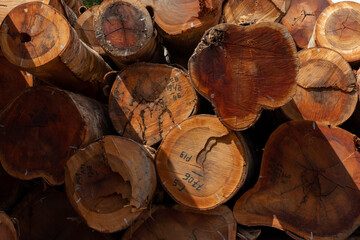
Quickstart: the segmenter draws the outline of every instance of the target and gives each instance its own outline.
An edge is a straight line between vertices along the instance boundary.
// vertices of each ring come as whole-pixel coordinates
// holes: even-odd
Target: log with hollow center
[[[341,124],[347,120],[354,112],[358,99],[358,93],[356,85],[356,79],[351,67],[345,59],[338,53],[330,49],[324,48],[312,48],[299,51],[300,69],[297,78],[297,88],[296,93],[292,101],[285,105],[281,108],[287,117],[293,120],[299,120],[303,119],[317,121],[326,124],[336,126]]]
[[[282,24],[268,22],[251,25],[246,27],[232,24],[221,24],[208,30],[189,61],[189,72],[193,85],[198,92],[212,103],[218,116],[224,125],[234,130],[244,130],[253,125],[260,116],[262,109],[273,109],[281,106],[289,102],[295,93],[296,85],[296,77],[299,65],[295,44],[286,28]]]
[[[55,88],[49,87],[40,87],[36,88],[30,88],[22,93],[15,101],[4,110],[0,116],[0,160],[5,170],[11,175],[17,178],[27,180],[39,177],[43,177],[52,185],[61,185],[64,181],[64,166],[67,159],[73,154],[75,150],[88,144],[106,133],[110,127],[103,106],[95,100],[79,95]]]
[[[146,63],[138,63],[125,68],[118,76],[114,83],[110,96],[109,103],[109,114],[115,128],[120,135],[131,138],[137,141],[150,146],[160,141],[166,135],[168,131],[179,123],[195,113],[197,109],[197,95],[190,83],[188,74],[184,71],[178,68],[166,65]]]
[[[184,121],[170,131],[160,146],[156,156],[156,161],[157,171],[163,187],[177,202],[191,208],[205,210],[214,208],[222,204],[231,198],[244,183],[248,175],[248,171],[252,162],[252,157],[245,141],[239,133],[239,137],[233,132],[224,127],[216,117],[211,115],[196,115]]]
[[[315,43],[317,46],[330,48],[335,50],[344,56],[344,57],[348,62],[353,63],[360,61],[360,44],[358,40],[360,37],[360,5],[359,3],[347,1],[348,2],[339,2],[331,5],[322,12],[318,18],[315,29],[314,35]]]
[[[83,93],[83,94],[95,97],[102,97],[102,88],[107,84],[103,82],[103,76],[111,69],[98,54],[81,41],[75,31],[58,11],[50,6],[40,2],[30,2],[18,6],[11,11],[4,20],[1,28],[0,43],[4,56],[13,64],[24,70],[29,72],[39,79],[62,88]]]
[[[359,139],[345,130],[309,121],[292,121],[282,125],[272,133],[264,149],[259,179],[254,188],[245,193],[236,203],[234,209],[234,215],[239,224],[254,226],[270,226],[283,230],[303,239],[345,239],[360,225],[360,208],[359,204],[360,198],[360,177],[358,173],[360,166]]]
[[[156,186],[156,175],[152,157],[143,146],[129,139],[118,136],[107,136],[102,139],[82,149],[70,158],[65,167],[65,177],[66,191],[72,205],[89,226],[101,232],[115,232],[129,227],[148,206],[154,194]]]

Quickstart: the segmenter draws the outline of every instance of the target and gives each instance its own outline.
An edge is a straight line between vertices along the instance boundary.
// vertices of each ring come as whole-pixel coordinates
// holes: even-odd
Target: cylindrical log
[[[162,1],[153,1],[150,8],[154,11],[154,20],[160,35],[161,35],[164,40],[167,47],[177,54],[192,53],[205,31],[209,28],[219,23],[222,7],[223,0],[189,0],[185,1],[181,0],[166,0]]]
[[[234,208],[234,216],[239,224],[251,226],[269,226],[283,230],[300,239],[312,239],[317,240],[324,239],[345,239],[360,225],[360,173],[360,158],[359,145],[360,141],[357,137],[342,129],[310,121],[291,121],[280,126],[270,137],[264,149],[259,179],[255,187],[244,194],[237,202]]]
[[[252,164],[252,157],[246,143],[242,138],[238,138],[236,134],[224,127],[216,117],[211,115],[197,115],[184,121],[170,131],[161,144],[156,155],[156,166],[162,185],[174,200],[181,204],[194,209],[206,210],[215,208],[230,199],[244,183],[248,174],[249,165]]]
[[[19,228],[21,240],[71,240],[75,239],[84,240],[113,240],[108,234],[103,234],[93,230],[84,224],[73,209],[64,192],[60,192],[50,189],[44,192],[40,189],[36,189],[32,191],[11,211],[10,216],[17,220]]]
[[[22,94],[4,110],[0,116],[0,160],[5,170],[11,175],[17,178],[27,180],[38,177],[42,177],[52,185],[58,185],[64,183],[64,166],[66,161],[73,154],[76,149],[83,147],[102,136],[107,132],[109,125],[105,110],[101,104],[92,99],[55,88],[49,87],[35,87],[27,90]]]
[[[127,0],[117,0],[115,1],[103,1],[98,8],[97,13],[94,19],[95,34],[101,46],[116,64],[121,68],[129,64],[140,61],[156,61],[160,60],[161,52],[160,53],[161,48],[156,37],[156,31],[153,27],[152,18],[147,10],[139,1]]]
[[[295,93],[296,85],[296,77],[299,67],[299,63],[295,44],[286,28],[278,23],[267,22],[251,25],[246,27],[232,24],[221,24],[208,30],[197,47],[189,62],[189,72],[193,86],[198,92],[212,103],[218,116],[224,125],[234,130],[244,130],[253,125],[260,116],[262,109],[273,109],[281,106],[289,102]]]
[[[7,61],[5,57],[0,56],[0,70],[1,68],[0,75],[0,112],[13,100],[24,90],[29,87],[32,87],[34,83],[32,75],[21,70],[17,68],[12,64]]]
[[[155,240],[160,239],[164,240],[187,239],[211,239],[234,240],[236,237],[236,222],[230,209],[224,205],[212,210],[205,211],[193,210],[185,208],[179,205],[176,205],[171,208],[167,208],[160,206],[155,207],[141,216],[140,220],[136,222],[133,226],[126,231],[122,239],[123,240]]]
[[[310,48],[299,51],[300,69],[297,78],[297,89],[294,98],[287,104],[281,108],[287,117],[293,120],[310,120],[320,122],[329,125],[337,126],[346,121],[354,112],[358,99],[358,91],[356,85],[356,79],[351,67],[345,59],[338,53],[330,49],[324,48]]]
[[[313,32],[317,19],[322,11],[331,4],[332,4],[331,0],[292,0],[290,8],[286,15],[282,19],[281,23],[285,25],[289,31],[293,38],[296,44],[300,48],[305,48],[307,47]]]
[[[138,63],[125,68],[118,76],[111,91],[109,102],[109,114],[114,127],[120,135],[131,138],[145,145],[153,145],[161,140],[168,132],[172,128],[190,116],[196,113],[197,109],[197,96],[195,91],[191,85],[188,74],[184,71],[178,68],[160,64],[144,63]]]
[[[6,173],[6,172],[0,164],[0,211],[8,211],[17,201],[21,195],[23,190],[23,187],[21,181],[12,177]]]
[[[66,192],[71,203],[74,208],[90,227],[102,232],[115,232],[129,227],[148,206],[155,192],[156,186],[156,174],[152,156],[148,152],[143,146],[130,139],[117,136],[107,136],[100,140],[79,151],[70,158],[65,167],[65,176]]]
[[[354,64],[360,62],[360,43],[358,40],[360,37],[360,26],[359,22],[360,16],[360,4],[355,2],[347,1],[345,2],[340,2],[333,4],[328,7],[319,15],[314,32],[314,36],[315,44],[320,47],[325,47],[333,49],[342,54],[347,61]]]
[[[66,4],[67,5],[72,9],[77,16],[80,16],[82,14],[81,11],[81,7],[84,5],[82,0],[63,0]]]
[[[18,235],[14,226],[14,224],[9,217],[5,212],[0,212],[0,239],[7,240],[18,240]]]
[[[225,4],[223,10],[223,14],[225,22],[228,23],[246,25],[262,22],[279,22],[283,15],[283,12],[270,0],[256,0],[258,1],[250,0],[244,0],[239,2],[238,0],[228,0]]]
[[[86,95],[99,97],[102,96],[102,89],[106,83],[103,82],[103,76],[111,69],[98,54],[81,41],[75,31],[69,24],[63,16],[51,6],[38,2],[33,2],[20,5],[13,9],[4,20],[1,30],[0,43],[4,56],[13,64],[31,73],[39,79],[65,89],[80,92]]]

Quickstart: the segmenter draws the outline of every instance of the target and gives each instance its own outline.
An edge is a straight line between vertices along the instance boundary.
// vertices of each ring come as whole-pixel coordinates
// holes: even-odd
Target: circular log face
[[[189,61],[189,71],[193,85],[199,93],[213,103],[216,112],[223,124],[234,130],[242,130],[248,128],[256,122],[263,108],[272,109],[283,105],[288,102],[295,93],[296,85],[296,77],[299,64],[295,45],[289,33],[283,25],[276,23],[260,23],[246,27],[230,24],[221,24],[211,29],[206,33]]]
[[[359,140],[352,134],[339,128],[335,128],[309,121],[293,121],[281,125],[270,137],[266,144],[261,164],[260,177],[255,187],[244,194],[237,202],[234,208],[234,215],[239,224],[255,226],[270,226],[295,233],[299,238],[310,239],[345,239],[359,226],[360,220],[360,177],[358,173],[360,166]]]
[[[196,91],[191,86],[187,73],[177,68],[165,65],[145,63],[138,63],[130,66],[123,70],[118,76],[111,91],[109,103],[109,114],[115,128],[120,135],[128,137],[147,145],[152,145],[160,141],[172,127],[184,120],[196,111],[197,101]]]
[[[65,162],[77,147],[81,145],[81,140],[84,135],[84,122],[77,108],[70,97],[63,91],[48,87],[33,88],[26,91],[4,112],[0,118],[0,160],[5,170],[11,175],[18,178],[26,180],[32,179],[38,177],[43,177],[51,184],[61,184],[64,179],[63,169]]]
[[[318,17],[323,10],[331,4],[331,1],[327,0],[292,0],[291,5],[289,10],[282,20],[281,23],[285,25],[291,34],[296,44],[300,48],[305,48],[307,47],[311,37]]]
[[[345,59],[338,53],[330,49],[324,48],[312,48],[299,51],[300,66],[301,65],[297,78],[297,88],[296,93],[292,101],[282,107],[283,112],[291,119],[296,120],[311,120],[321,122],[330,125],[339,125],[347,120],[351,116],[355,109],[358,99],[358,94],[356,90],[356,79],[351,67]]]
[[[132,239],[143,240],[155,240],[160,239],[164,240],[185,239],[236,239],[236,222],[230,209],[224,205],[212,210],[203,211],[192,210],[176,205],[171,208],[159,207],[153,208],[150,213],[142,215],[140,220],[135,223],[123,236],[122,240],[128,240]]]
[[[197,115],[186,120],[177,127],[172,129],[161,144],[156,157],[156,164],[159,177],[163,186],[172,197],[178,202],[186,206],[197,209],[210,209],[222,204],[232,197],[243,184],[246,178],[248,170],[248,164],[251,160],[248,152],[246,143],[240,141],[235,134],[223,126],[215,116],[207,115]]]
[[[91,144],[87,147],[80,150],[70,158],[66,165],[65,174],[66,191],[72,205],[85,220],[90,227],[102,232],[112,232],[124,229],[131,225],[133,221],[137,218],[146,207],[151,200],[156,188],[156,175],[153,163],[152,158],[145,149],[139,144],[129,139],[116,136],[107,136],[102,140]]]
[[[333,4],[325,9],[319,17],[317,21],[315,32],[316,36],[315,39],[318,46],[330,48],[334,49],[344,56],[347,61],[351,62],[360,61],[360,45],[359,41],[360,35],[360,4],[358,3],[347,1],[349,2],[341,2]]]
[[[21,67],[28,68],[40,66],[45,64],[57,57],[67,45],[70,38],[70,26],[62,15],[54,8],[46,4],[39,2],[32,2],[19,5],[10,12],[5,19],[0,30],[0,43],[4,56],[12,63]]]
[[[9,240],[17,240],[18,238],[18,236],[13,223],[9,217],[3,212],[0,212],[0,239]]]

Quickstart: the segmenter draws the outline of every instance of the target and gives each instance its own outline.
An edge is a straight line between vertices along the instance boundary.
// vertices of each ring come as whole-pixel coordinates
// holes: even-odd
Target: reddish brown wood
[[[211,239],[234,240],[236,236],[236,222],[229,207],[221,206],[215,209],[206,211],[199,211],[187,209],[178,205],[176,205],[171,208],[166,208],[161,206],[155,207],[141,216],[140,220],[135,223],[123,236],[122,240],[154,240],[161,239],[165,240],[184,239]]]
[[[16,203],[20,196],[21,196],[23,188],[21,181],[12,177],[6,173],[6,172],[2,167],[0,164],[0,211],[6,211],[10,210],[12,206]]]
[[[143,63],[138,63],[125,68],[118,76],[112,88],[109,101],[109,114],[115,129],[120,135],[131,138],[146,145],[153,145],[161,141],[171,128],[177,127],[177,124],[196,113],[198,104],[196,92],[191,85],[187,72],[175,67],[161,64]]]
[[[103,82],[103,76],[111,69],[97,53],[91,50],[88,46],[78,39],[76,32],[69,24],[63,16],[51,6],[38,2],[29,2],[16,7],[6,17],[0,31],[0,44],[4,55],[8,61],[24,70],[29,72],[39,79],[62,88],[80,92],[86,95],[100,97],[102,96],[102,89],[106,83]],[[38,21],[35,19],[43,19],[43,21]]]
[[[298,58],[295,45],[287,29],[281,24],[268,22],[251,25],[246,27],[232,24],[220,24],[207,31],[189,61],[189,73],[194,87],[199,93],[212,103],[219,118],[223,124],[234,130],[244,130],[253,125],[260,116],[262,109],[273,109],[281,106],[289,102],[295,93],[296,83],[296,77],[299,66]]]
[[[286,14],[290,7],[291,6],[292,0],[272,0],[272,1],[283,14]]]
[[[0,212],[0,239],[9,240],[16,240],[18,239],[18,235],[14,226],[14,224],[9,217],[5,212]]]
[[[359,139],[345,130],[309,121],[292,121],[282,125],[270,136],[264,150],[259,179],[255,187],[244,194],[237,202],[234,208],[234,215],[238,223],[251,226],[271,226],[291,233],[292,237],[304,239],[344,239],[352,233],[360,224],[360,208],[359,204],[360,198],[360,180],[359,176],[360,164]]]
[[[101,136],[108,131],[109,127],[105,112],[101,104],[92,99],[79,95],[51,87],[39,87],[28,89],[22,94],[10,105],[4,110],[0,116],[0,160],[5,170],[11,175],[17,178],[27,180],[39,177],[43,177],[52,185],[58,185],[64,183],[64,166],[67,159],[74,153],[76,149],[83,147]]]

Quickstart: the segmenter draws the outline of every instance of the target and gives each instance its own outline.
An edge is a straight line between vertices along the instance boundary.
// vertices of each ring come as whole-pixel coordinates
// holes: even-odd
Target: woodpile
[[[0,240],[50,240],[87,239],[91,240],[140,239],[184,240],[189,239],[250,240],[261,239],[332,240],[359,239],[360,225],[360,96],[358,91],[360,79],[360,4],[349,1],[336,3],[326,0],[101,0],[92,6],[85,6],[83,0],[0,0]]]

